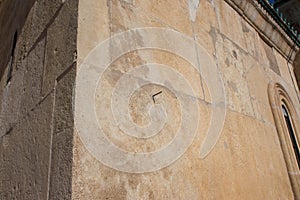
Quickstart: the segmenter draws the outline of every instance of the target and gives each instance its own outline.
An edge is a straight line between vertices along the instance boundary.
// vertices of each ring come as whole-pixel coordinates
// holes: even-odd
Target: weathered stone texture
[[[71,178],[73,131],[72,94],[76,71],[76,53],[78,1],[74,0],[64,2],[60,0],[52,1],[38,0],[33,3],[12,1],[10,5],[14,11],[26,12],[30,9],[28,17],[23,13],[24,20],[14,22],[18,28],[18,38],[11,81],[7,84],[5,74],[1,79],[1,114],[0,118],[1,154],[1,185],[0,189],[1,199],[71,199]],[[17,14],[0,11],[5,14],[7,20],[12,20]],[[6,33],[1,27],[0,35]],[[18,8],[20,4],[24,6],[23,10]],[[7,71],[6,66],[0,66]]]
[[[74,81],[76,73],[75,63],[69,68],[65,70],[65,75],[58,80],[57,85],[55,89],[55,104],[53,112],[54,113],[53,122],[52,150],[50,182],[50,199],[71,199],[71,186],[72,174],[73,152],[73,135],[74,131],[73,112],[73,93]]]
[[[136,174],[125,173],[109,168],[93,157],[81,141],[80,134],[75,133],[74,146],[72,192],[74,199],[261,199],[293,199],[293,194],[275,125],[268,96],[268,86],[270,82],[285,81],[296,108],[299,112],[298,102],[292,79],[287,73],[287,64],[282,52],[289,52],[289,44],[278,35],[277,28],[271,26],[249,1],[233,1],[248,14],[252,8],[255,15],[250,16],[250,23],[237,7],[220,0],[207,1],[209,0],[193,1],[198,3],[195,21],[190,18],[188,1],[143,1],[139,0],[127,1],[111,0],[113,1],[80,1],[79,6],[78,48],[79,66],[91,50],[99,43],[114,34],[134,28],[151,27],[164,27],[183,33],[195,39],[208,53],[217,65],[225,86],[227,105],[227,114],[221,137],[212,152],[204,159],[199,159],[199,149],[209,125],[209,120],[211,116],[211,102],[209,89],[203,80],[193,72],[187,64],[174,55],[154,50],[138,51],[124,55],[110,66],[100,81],[102,86],[96,90],[97,96],[101,97],[96,106],[100,119],[108,138],[117,146],[128,151],[145,151],[154,150],[163,146],[178,125],[176,117],[172,116],[173,123],[168,124],[159,134],[164,135],[156,137],[161,139],[150,142],[131,140],[121,131],[111,123],[113,117],[105,112],[110,105],[110,95],[114,88],[117,81],[129,70],[146,63],[161,63],[172,67],[188,78],[197,92],[201,116],[197,133],[193,143],[184,155],[171,165],[155,172]],[[138,124],[146,123],[149,117],[145,109],[150,102],[148,98],[155,91],[161,90],[166,93],[165,88],[147,86],[138,91],[130,100],[131,117]],[[175,115],[179,113],[173,103],[177,101],[173,96],[164,95],[159,98],[159,102],[166,107],[171,106]],[[275,48],[271,40],[281,47],[280,52]],[[267,35],[272,35],[270,39],[263,38],[264,30]],[[261,31],[256,25],[264,27]],[[191,52],[197,51],[191,47]]]
[[[12,128],[12,130],[1,138],[1,181],[3,185],[1,185],[1,199],[46,199],[48,192],[48,184],[49,162],[51,148],[52,120],[52,116],[48,113],[52,113],[53,107],[54,94],[52,93],[31,111],[28,114],[24,119]]]
[[[265,43],[263,43],[263,46],[265,50],[267,58],[268,58],[270,68],[276,73],[280,76],[280,73],[277,61],[275,55],[274,55],[272,47]]]
[[[291,49],[291,41],[274,21],[269,19],[253,0],[103,0],[41,0],[9,3],[0,0],[0,40],[5,48],[1,47],[0,74],[0,199],[161,199],[294,199],[293,188],[289,179],[289,173],[300,173],[287,171],[286,165],[275,125],[268,94],[269,84],[278,82],[283,84],[298,113],[295,121],[299,122],[299,96],[291,65],[286,59],[290,51],[293,58],[297,48]],[[177,71],[188,83],[196,94],[193,98],[200,111],[198,118],[187,117],[192,122],[198,123],[197,131],[193,142],[182,156],[170,165],[153,172],[141,173],[126,173],[108,167],[94,157],[87,149],[82,140],[81,136],[74,127],[74,102],[75,80],[81,65],[92,49],[111,36],[131,28],[155,27],[166,28],[181,33],[199,43],[207,54],[199,54],[198,46],[185,46],[181,48],[205,61],[207,55],[215,64],[224,84],[227,114],[221,136],[211,152],[205,158],[199,159],[200,148],[210,127],[213,107],[212,90],[217,88],[209,88],[207,82],[188,61],[172,52],[155,49],[136,50],[124,55],[112,62],[99,81],[99,86],[95,90],[95,111],[106,137],[116,146],[128,152],[151,152],[161,148],[172,141],[182,120],[180,102],[170,89],[180,79],[176,76],[164,86],[157,84],[148,84],[138,89],[126,103],[118,99],[119,104],[129,104],[129,111],[132,121],[140,126],[147,125],[150,120],[148,110],[152,105],[162,105],[166,110],[167,118],[164,127],[158,134],[148,138],[135,138],[123,132],[118,124],[112,123],[115,119],[111,109],[111,95],[122,76],[144,64],[155,63],[163,64]],[[3,39],[5,35],[13,35],[16,29],[19,34],[14,61],[11,81],[7,84],[6,77],[11,41]],[[127,45],[131,45],[130,41],[120,41],[120,49],[110,44],[108,51],[111,58]],[[144,74],[167,78],[168,75],[161,72],[154,72],[147,68]],[[137,31],[135,44],[141,45],[147,39]],[[164,41],[157,35],[157,43],[172,43],[175,48],[178,41]],[[136,76],[125,83],[131,84],[136,83]],[[183,86],[178,92],[182,95],[187,94]],[[138,79],[137,83],[146,82],[146,77]],[[153,93],[161,92],[154,102]]]
[[[6,66],[9,61],[9,59],[12,47],[14,33],[17,32],[19,36],[28,14],[34,2],[34,0],[25,0],[25,1],[21,3],[17,0],[12,0],[10,1],[6,0],[2,0],[0,6],[0,28],[1,26],[0,37],[1,44],[0,51],[1,56],[0,65],[0,75],[1,79],[3,77],[5,73],[4,73]]]
[[[47,45],[45,55],[45,67],[44,76],[43,95],[46,94],[54,87],[55,79],[63,73],[65,69],[69,68],[76,60],[76,50],[77,30],[77,1],[67,1],[63,4],[58,9],[57,15],[53,21],[53,23],[47,30]],[[57,31],[62,30],[64,31]]]

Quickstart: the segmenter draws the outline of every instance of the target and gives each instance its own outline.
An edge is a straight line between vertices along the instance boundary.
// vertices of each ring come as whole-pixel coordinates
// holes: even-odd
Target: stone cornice
[[[273,47],[287,59],[291,64],[294,60],[296,55],[299,50],[299,48],[278,23],[272,18],[268,12],[263,9],[259,3],[255,0],[225,0],[228,4],[236,10],[250,25],[256,29],[262,38],[264,40],[271,46]]]

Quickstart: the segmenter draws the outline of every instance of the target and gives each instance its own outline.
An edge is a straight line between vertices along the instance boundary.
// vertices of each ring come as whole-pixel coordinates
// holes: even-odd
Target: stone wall
[[[74,83],[76,70],[76,52],[78,2],[76,0],[66,1],[57,0],[53,1],[44,0],[30,1],[17,1],[1,1],[0,7],[1,23],[0,36],[5,48],[1,48],[1,66],[2,72],[0,86],[0,100],[1,104],[0,133],[1,138],[0,155],[1,174],[0,199],[71,199],[71,177],[73,136],[72,97],[72,88]],[[11,38],[16,29],[18,33],[17,43],[12,66],[12,79],[7,83],[6,75],[8,70],[7,64],[9,59]]]
[[[299,130],[299,96],[292,64],[286,60],[290,51],[294,58],[297,50],[278,26],[253,1],[227,0],[155,0],[151,1],[137,0],[60,0],[15,1],[0,1],[0,40],[3,45],[0,49],[1,61],[0,106],[0,199],[290,199],[299,197],[291,180],[299,180],[299,172],[288,169],[274,117],[274,110],[280,109],[272,100],[276,96],[270,89],[278,82],[284,88],[294,109],[293,119],[295,130]],[[131,120],[139,127],[145,127],[153,120],[162,116],[160,110],[163,106],[166,115],[165,124],[157,134],[134,135],[115,121],[125,115],[122,109],[128,105]],[[219,108],[225,108],[226,115],[220,135],[207,135],[213,123],[211,119]],[[7,82],[8,64],[13,34],[17,29],[18,37],[11,79]],[[141,28],[154,27],[180,35],[177,40],[161,35],[148,36]],[[153,157],[152,163],[147,161],[151,153],[168,147],[178,135],[178,129],[187,134],[179,136],[179,142],[168,153]],[[93,126],[87,126],[87,136],[80,125],[88,125],[94,119],[81,117],[80,112],[96,117],[101,128],[100,132],[93,132]],[[142,77],[131,76],[123,82],[126,74],[145,66]],[[161,49],[133,49],[147,45],[167,46],[178,52]],[[138,164],[145,168],[139,169],[132,161],[131,155],[138,157],[142,152],[146,159]],[[106,39],[128,30],[132,30],[121,40]],[[132,85],[140,87],[127,99],[127,90]],[[95,88],[81,87],[94,79],[98,81]],[[87,68],[96,73],[81,77],[82,71]],[[159,80],[167,79],[162,85],[149,81],[149,77]],[[214,94],[223,94],[227,103],[218,100]],[[108,63],[101,76],[97,77],[103,63]],[[115,147],[124,150],[125,154],[118,154]],[[185,41],[193,41],[192,45],[180,45]],[[162,70],[162,65],[166,66],[173,74]],[[195,135],[187,135],[196,126]],[[131,52],[120,54],[128,48],[133,48]],[[173,160],[169,161],[177,152],[182,152]],[[106,149],[106,140],[113,144]],[[183,121],[189,122],[180,130]],[[146,66],[154,63],[160,64],[153,67]],[[86,113],[85,107],[94,109]],[[112,98],[116,91],[119,98]],[[86,57],[95,59],[89,63]],[[187,106],[187,110],[180,109],[183,105]],[[181,55],[192,58],[192,62]],[[75,116],[72,114],[75,102]],[[92,65],[95,60],[97,65]],[[218,87],[221,82],[223,87]]]
[[[19,33],[23,26],[27,17],[28,13],[34,2],[34,0],[30,0],[22,1],[14,0],[10,1],[6,0],[2,0],[1,2],[0,0],[0,27],[1,25],[0,38],[1,43],[0,52],[1,56],[0,65],[0,77],[4,76],[4,71],[7,64],[9,60],[13,39],[14,33],[17,32]]]
[[[151,97],[157,92],[162,91],[155,102],[166,108],[168,116],[165,126],[155,137],[144,139],[137,139],[120,130],[120,125],[114,123],[115,117],[110,109],[112,94],[121,78],[128,72],[148,63],[158,63],[166,65],[179,72],[189,83],[196,92],[196,97],[200,112],[200,118],[189,119],[199,123],[198,129],[192,144],[180,158],[168,166],[150,172],[128,173],[114,168],[122,168],[122,164],[115,166],[98,157],[97,148],[84,139],[85,135],[77,130],[74,140],[74,157],[72,187],[73,199],[293,199],[294,196],[289,178],[289,174],[298,172],[287,171],[268,96],[268,88],[270,84],[281,83],[291,98],[294,106],[299,115],[299,104],[294,77],[291,73],[292,67],[287,61],[283,52],[288,52],[289,44],[271,20],[265,21],[265,13],[258,7],[251,7],[258,12],[254,17],[263,21],[254,21],[242,15],[234,5],[221,0],[182,1],[167,0],[159,1],[126,0],[96,1],[79,1],[78,56],[78,71],[90,64],[92,71],[94,65],[85,59],[94,47],[101,48],[103,41],[117,33],[135,28],[154,27],[167,28],[186,35],[199,43],[208,53],[199,55],[199,60],[206,60],[205,54],[211,58],[217,67],[224,83],[227,104],[225,122],[219,139],[211,152],[204,158],[199,157],[199,151],[209,127],[213,109],[211,91],[205,78],[201,77],[186,60],[173,53],[155,49],[135,50],[122,56],[111,63],[99,79],[99,84],[95,96],[96,103],[95,107],[99,123],[108,140],[120,149],[136,153],[150,152],[161,149],[172,140],[182,120],[179,101],[171,91],[172,86],[180,79],[175,78],[167,87],[154,84],[141,87],[131,97],[129,102],[119,100],[119,104],[129,103],[130,116],[135,123],[142,127],[151,121],[147,111],[153,104]],[[119,48],[112,39],[109,49],[111,59],[128,44],[141,46],[151,39],[144,36],[140,30],[135,30],[131,32],[137,36],[135,41],[118,40]],[[178,46],[180,41],[169,41],[174,48],[181,48],[197,55],[199,50],[193,46]],[[108,157],[116,157],[116,163],[123,161],[117,154],[110,154],[110,149],[106,149]],[[167,73],[155,72],[156,77],[168,77]],[[265,26],[265,33],[257,28],[256,23]],[[168,43],[158,36],[158,43]],[[274,45],[284,44],[284,51]],[[134,77],[125,83],[135,84]],[[122,163],[127,166],[132,160]],[[244,4],[252,1],[238,1]],[[295,117],[298,124],[300,117]],[[146,81],[146,77],[139,82]],[[144,73],[149,73],[150,68]]]

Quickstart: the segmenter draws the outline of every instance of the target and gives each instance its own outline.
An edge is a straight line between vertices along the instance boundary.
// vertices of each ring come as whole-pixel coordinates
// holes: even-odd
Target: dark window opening
[[[13,65],[14,58],[14,54],[17,42],[17,32],[15,32],[13,39],[13,44],[12,44],[10,60],[8,66],[7,79],[6,83],[7,81],[7,85],[9,83],[12,77]]]
[[[290,116],[287,109],[283,104],[282,107],[282,112],[287,126],[291,141],[293,146],[294,154],[296,158],[298,166],[299,170],[300,168],[300,154],[298,146],[296,137],[294,131]]]

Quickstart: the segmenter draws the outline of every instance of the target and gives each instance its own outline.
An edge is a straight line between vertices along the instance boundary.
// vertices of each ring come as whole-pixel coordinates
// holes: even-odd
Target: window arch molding
[[[269,100],[271,106],[277,132],[286,166],[291,185],[294,195],[295,199],[300,199],[300,175],[299,164],[297,160],[297,156],[294,148],[293,147],[293,142],[290,134],[294,134],[294,137],[298,146],[298,152],[299,150],[299,130],[300,132],[299,123],[299,116],[295,108],[292,100],[287,92],[283,86],[283,84],[277,83],[270,83],[268,88],[268,92]],[[283,107],[287,111],[293,132],[290,131],[283,112]]]

